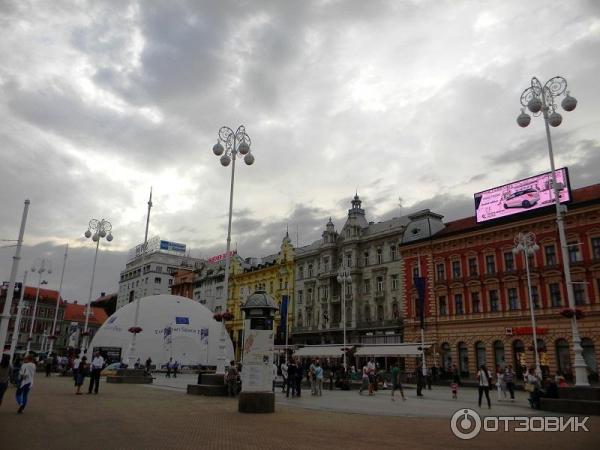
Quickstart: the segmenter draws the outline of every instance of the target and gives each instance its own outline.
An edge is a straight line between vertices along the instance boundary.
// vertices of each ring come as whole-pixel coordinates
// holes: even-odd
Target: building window
[[[329,271],[329,257],[324,257],[323,260],[323,265],[324,271]]]
[[[418,265],[414,265],[412,270],[413,274],[413,279],[419,277],[420,275],[419,271],[419,267]]]
[[[384,288],[384,282],[383,277],[377,277],[377,292],[383,292]]]
[[[302,290],[298,290],[297,295],[298,300],[298,304],[302,304],[303,302],[303,292]]]
[[[397,290],[398,288],[398,284],[399,278],[397,274],[395,274],[391,276],[391,282],[392,290]]]
[[[480,311],[480,301],[479,292],[473,292],[471,293],[472,307],[472,312],[475,313],[479,313]]]
[[[173,282],[173,279],[168,279],[168,286],[172,286]]]
[[[445,268],[443,263],[439,263],[441,264],[437,264],[436,269],[436,276],[438,281],[444,281],[445,277]]]
[[[383,262],[383,252],[382,248],[378,248],[377,251],[376,256],[377,254],[377,264],[382,264]]]
[[[352,267],[352,255],[351,253],[347,253],[346,256],[346,267],[348,267],[348,268]]]
[[[455,294],[455,313],[456,315],[460,315],[464,314],[463,305],[463,298],[462,294]]]
[[[458,279],[462,276],[461,275],[460,261],[453,261],[452,264],[452,271],[453,279]]]
[[[487,255],[486,258],[486,269],[488,274],[495,274],[496,272],[495,262],[494,255]]]
[[[163,270],[162,266],[156,266],[156,272],[158,273],[162,273],[162,268]]]
[[[518,309],[518,305],[517,290],[516,288],[510,288],[509,287],[508,292],[509,310],[514,310]]]
[[[350,296],[352,293],[351,288],[352,290],[352,286],[351,283],[346,283],[346,296]]]
[[[472,276],[478,276],[477,259],[474,257],[468,259],[469,275]]]
[[[223,294],[224,287],[222,286],[217,286],[216,289],[216,298],[222,298]]]
[[[321,288],[322,290],[322,298],[325,300],[329,299],[328,298],[328,294],[329,290],[327,286],[325,286]]]
[[[390,257],[391,261],[395,261],[396,259],[396,247],[397,246],[394,245],[390,246]]]
[[[566,245],[568,245],[568,249],[569,259],[570,263],[575,263],[581,260],[580,255],[580,247],[578,242],[571,242]]]
[[[573,287],[575,304],[578,305],[582,305],[586,304],[585,283],[583,282],[573,282]]]
[[[439,312],[440,316],[446,316],[447,314],[446,296],[440,296],[438,299],[439,308]]]
[[[547,245],[545,246],[544,247],[544,251],[546,263],[546,265],[551,266],[555,265],[557,264],[556,255],[556,250],[554,245]]]
[[[495,312],[499,311],[498,291],[496,290],[490,290],[489,293],[490,307],[491,312]]]
[[[161,284],[161,278],[159,277],[155,277],[154,279],[154,283],[157,284]]]
[[[533,304],[534,309],[538,309],[539,307],[539,298],[538,287],[536,286],[531,286],[531,300]]]
[[[312,265],[308,265],[308,277],[312,277],[313,275],[313,267]]]
[[[514,255],[512,251],[510,251],[504,253],[504,259],[505,271],[513,271],[515,268],[514,259]]]
[[[364,260],[364,266],[368,266],[369,264],[369,253],[370,252],[366,251],[363,256]]]
[[[560,287],[559,283],[550,283],[549,286],[551,302],[551,306],[554,307],[560,307],[562,302],[561,297]]]
[[[307,299],[309,303],[313,301],[313,292],[312,288],[309,288],[307,291]]]
[[[595,237],[591,239],[592,257],[595,261],[600,259],[600,237]]]
[[[364,294],[368,294],[370,291],[370,281],[369,279],[365,279],[364,281],[363,279],[363,292]]]

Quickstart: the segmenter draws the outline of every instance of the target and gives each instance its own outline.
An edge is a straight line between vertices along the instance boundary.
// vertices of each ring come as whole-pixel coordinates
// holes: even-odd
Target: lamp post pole
[[[86,354],[89,338],[89,333],[88,328],[91,304],[95,274],[99,245],[101,238],[105,238],[110,243],[113,239],[113,235],[111,234],[112,224],[108,221],[104,219],[99,221],[96,219],[91,219],[88,225],[88,230],[83,234],[87,239],[91,238],[96,244],[91,280],[88,299],[86,307],[84,329],[80,350],[80,358]]]
[[[22,217],[18,239],[12,265],[8,288],[2,313],[0,317],[0,351],[4,350],[6,340],[8,333],[8,328],[11,315],[10,311],[12,307],[12,302],[14,294],[14,287],[20,261],[20,255],[29,208],[30,200],[26,199],[24,203],[24,207]]]
[[[45,259],[38,259],[34,264],[31,269],[32,272],[38,272],[38,281],[33,311],[31,317],[31,322],[26,351],[26,355],[30,352],[31,348],[31,342],[33,339],[33,333],[37,311],[37,308],[39,296],[40,286],[42,282],[42,274],[46,272],[51,275],[51,264],[49,260]]]
[[[251,139],[241,124],[235,132],[231,128],[224,126],[219,129],[217,142],[213,147],[213,152],[216,156],[220,156],[220,162],[226,168],[231,162],[231,175],[229,199],[228,224],[227,238],[226,243],[224,289],[226,306],[227,305],[229,296],[229,289],[230,249],[233,200],[235,173],[235,164],[238,154],[244,156],[244,162],[248,165],[254,164],[254,157],[250,151]],[[225,324],[222,320],[222,329],[219,345],[219,354],[216,374],[225,374]]]
[[[515,255],[521,252],[523,252],[525,263],[528,288],[528,293],[530,312],[532,327],[532,335],[536,369],[536,375],[541,378],[542,373],[540,363],[535,316],[533,299],[531,281],[529,262],[529,256],[532,255],[539,250],[539,246],[536,242],[536,238],[534,233],[528,232],[530,233],[519,233],[514,240],[515,246],[512,251]]]
[[[26,287],[26,283],[28,271],[25,271],[22,285],[20,295],[14,327],[13,333],[10,350],[10,360],[13,361],[15,351],[18,344],[18,340],[20,333],[20,326],[22,314],[23,306],[24,294]]]
[[[66,246],[63,263],[59,288],[57,298],[55,311],[53,323],[51,331],[51,335],[46,339],[50,340],[49,348],[48,352],[52,353],[55,340],[57,339],[56,331],[56,327],[62,291],[64,275],[67,262],[68,254],[68,243]]]
[[[342,300],[342,318],[343,340],[343,366],[345,371],[347,367],[347,358],[346,345],[347,341],[346,330],[346,284],[348,283],[352,284],[352,280],[349,268],[345,268],[342,264],[338,272],[337,279],[342,288],[341,296]]]
[[[559,236],[569,308],[573,311],[571,322],[576,386],[589,386],[587,375],[587,367],[583,357],[581,343],[575,310],[574,292],[571,277],[567,243],[564,225],[564,216],[567,208],[560,203],[560,191],[565,187],[557,183],[552,143],[549,126],[558,127],[562,121],[562,117],[557,111],[556,98],[565,94],[561,105],[566,112],[574,111],[578,101],[567,92],[567,81],[563,77],[557,76],[547,81],[544,85],[534,76],[531,81],[531,85],[521,95],[520,102],[523,107],[517,119],[518,126],[525,127],[529,125],[531,118],[525,111],[526,107],[536,116],[543,114],[551,169],[552,188],[556,210],[556,219]]]

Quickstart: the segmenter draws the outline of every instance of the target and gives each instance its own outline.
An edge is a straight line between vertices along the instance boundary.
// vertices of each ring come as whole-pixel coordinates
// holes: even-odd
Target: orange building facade
[[[520,232],[534,232],[540,249],[529,260],[538,345],[542,368],[547,373],[562,373],[568,378],[572,377],[574,356],[572,348],[571,320],[560,314],[569,307],[554,207],[513,216],[508,220],[477,224],[474,216],[447,223],[445,228],[429,239],[401,246],[401,271],[405,320],[404,342],[421,342],[418,295],[413,280],[418,273],[426,279],[424,311],[425,341],[432,344],[426,359],[429,366],[435,364],[443,375],[455,365],[464,377],[474,377],[480,364],[484,364],[490,369],[511,364],[518,374],[535,363],[526,271],[523,253],[513,254],[514,238]],[[565,222],[576,307],[585,315],[578,322],[584,359],[591,379],[597,379],[600,356],[600,183],[573,191]]]
[[[193,299],[194,283],[195,274],[193,270],[184,268],[178,268],[178,270],[174,273],[173,278],[173,282],[171,288],[171,294]]]

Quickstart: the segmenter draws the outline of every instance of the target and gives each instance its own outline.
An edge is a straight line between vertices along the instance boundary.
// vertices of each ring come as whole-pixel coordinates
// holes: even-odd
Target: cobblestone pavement
[[[0,408],[0,446],[1,450],[26,449],[270,449],[371,449],[418,448],[429,449],[508,448],[517,446],[529,449],[595,449],[600,437],[600,419],[594,418],[588,422],[591,432],[587,433],[482,433],[472,441],[461,441],[451,434],[448,417],[401,417],[333,412],[288,405],[279,397],[275,414],[255,415],[238,413],[236,399],[189,396],[182,391],[183,377],[171,386],[109,385],[102,382],[99,395],[73,395],[72,379],[57,377],[45,378],[37,376],[25,414],[17,416],[13,388],[8,391]],[[421,401],[424,405],[427,400],[410,399],[397,407],[418,409]],[[376,397],[363,400],[383,403],[383,398]],[[299,401],[309,403],[309,395]],[[347,393],[360,398],[357,393]],[[341,396],[337,401],[345,402]]]

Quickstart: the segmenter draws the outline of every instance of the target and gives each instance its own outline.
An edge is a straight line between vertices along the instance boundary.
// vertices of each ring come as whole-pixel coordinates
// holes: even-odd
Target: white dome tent
[[[185,297],[170,295],[155,295],[141,299],[138,322],[143,331],[136,336],[136,353],[143,364],[149,356],[156,367],[160,367],[172,357],[174,361],[178,361],[181,366],[198,365],[216,366],[219,355],[219,340],[221,336],[222,324],[214,320],[212,311],[199,303]],[[120,349],[121,358],[125,358],[131,341],[131,334],[128,330],[133,327],[135,311],[135,301],[124,306],[111,315],[94,336],[90,348],[109,351],[113,354]],[[225,363],[233,359],[233,346],[228,334],[225,332]]]

